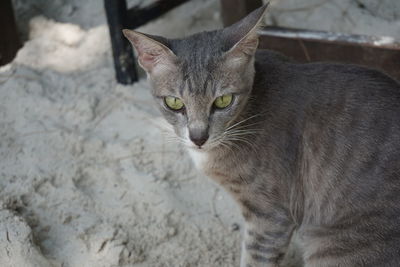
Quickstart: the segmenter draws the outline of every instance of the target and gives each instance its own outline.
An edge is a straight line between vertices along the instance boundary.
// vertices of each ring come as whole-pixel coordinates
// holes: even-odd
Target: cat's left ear
[[[162,72],[163,70],[172,69],[176,66],[177,58],[173,52],[167,47],[167,39],[157,36],[153,36],[135,31],[126,29],[124,29],[123,33],[130,42],[137,52],[138,56],[138,62],[141,67],[149,74],[153,74]]]
[[[226,56],[228,60],[233,60],[237,62],[241,62],[245,61],[255,55],[259,42],[258,30],[262,25],[263,18],[266,12],[269,2],[263,6],[255,10],[247,16],[238,22],[228,27],[223,30],[224,39],[227,41],[226,46],[230,49],[226,52]]]

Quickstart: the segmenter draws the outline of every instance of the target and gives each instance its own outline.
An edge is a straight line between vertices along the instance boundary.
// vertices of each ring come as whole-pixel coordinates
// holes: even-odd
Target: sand
[[[143,76],[139,82],[129,86],[118,85],[115,80],[108,33],[101,1],[52,1],[46,0],[36,1],[14,0],[21,34],[27,39],[14,61],[0,69],[0,267],[34,267],[61,266],[65,267],[156,266],[238,266],[240,255],[240,233],[242,222],[238,208],[223,190],[195,170],[184,149],[163,135],[165,123],[156,109],[149,92],[149,86]],[[176,37],[221,26],[217,0],[196,0],[182,6],[140,29],[146,32]],[[400,36],[398,20],[383,12],[370,30]],[[296,11],[289,16],[283,16],[282,9],[289,1],[273,4],[275,21],[283,25],[301,15]]]

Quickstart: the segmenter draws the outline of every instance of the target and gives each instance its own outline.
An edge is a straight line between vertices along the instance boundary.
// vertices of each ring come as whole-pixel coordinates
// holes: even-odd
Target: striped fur
[[[202,33],[180,40],[172,40],[151,36],[146,36],[162,46],[151,55],[159,61],[146,61],[149,67],[163,66],[155,74],[149,71],[149,78],[153,86],[153,93],[165,118],[174,128],[177,138],[192,150],[196,150],[186,136],[193,126],[206,128],[210,137],[200,151],[193,152],[201,171],[219,183],[230,192],[240,205],[246,222],[241,267],[280,266],[292,236],[296,232],[302,245],[304,264],[310,267],[351,266],[400,266],[400,84],[379,71],[356,66],[322,63],[298,64],[289,61],[282,56],[268,51],[251,52],[257,47],[256,30],[266,7],[256,11],[240,22],[226,29]],[[181,112],[171,112],[161,101],[166,94],[182,98],[186,108]],[[215,98],[226,93],[234,93],[234,103],[226,110],[216,110],[211,106]],[[141,49],[139,38],[132,32],[127,35],[136,49]]]

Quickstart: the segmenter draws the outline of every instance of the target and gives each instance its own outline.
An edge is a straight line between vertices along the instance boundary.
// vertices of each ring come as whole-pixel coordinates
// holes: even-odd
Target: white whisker
[[[236,123],[230,126],[226,129],[226,131],[232,129],[232,128],[241,124],[253,118],[261,115],[262,114],[258,114],[251,116]]]

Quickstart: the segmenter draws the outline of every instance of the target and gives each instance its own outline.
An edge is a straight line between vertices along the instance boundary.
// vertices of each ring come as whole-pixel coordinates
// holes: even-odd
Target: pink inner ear
[[[146,70],[151,71],[155,66],[157,62],[157,58],[160,56],[158,55],[146,53],[144,53],[139,56],[140,63]]]
[[[240,42],[242,43],[239,43],[239,49],[244,53],[248,55],[253,55],[255,52],[257,48],[258,44],[258,37],[254,37],[252,36],[250,37],[245,39]]]

